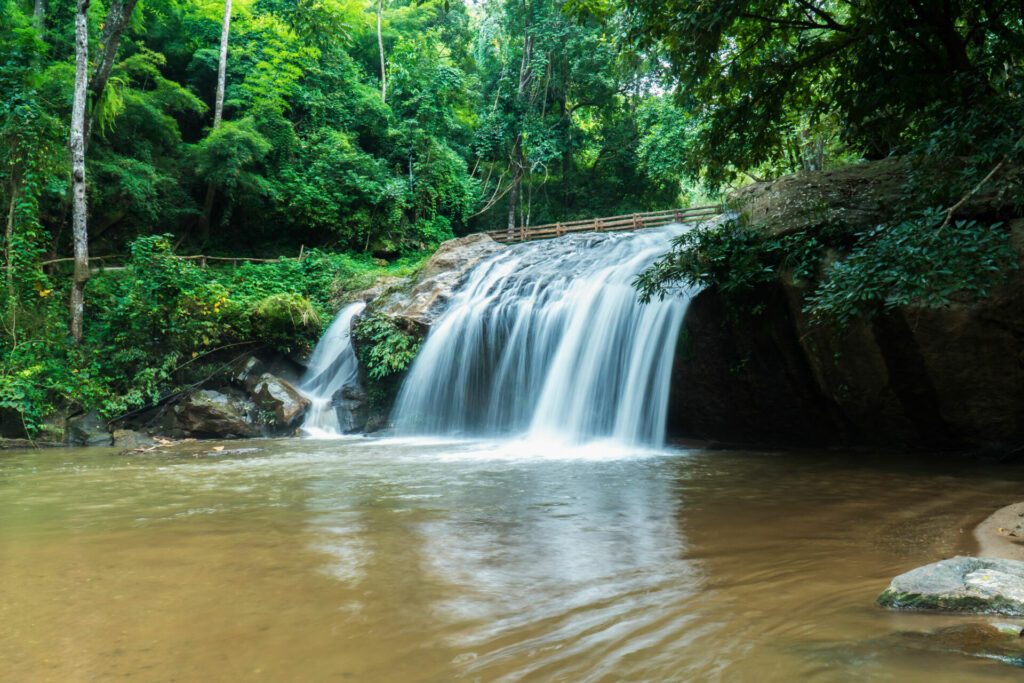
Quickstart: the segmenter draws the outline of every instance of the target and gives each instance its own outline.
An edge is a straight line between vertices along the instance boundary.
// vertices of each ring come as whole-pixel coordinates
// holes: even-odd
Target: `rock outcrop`
[[[878,599],[878,605],[895,609],[932,610],[981,614],[997,614],[1013,616],[1024,616],[1024,562],[1002,559],[967,557],[955,557],[914,569],[896,577]]]
[[[446,304],[470,270],[484,259],[505,248],[485,234],[475,234],[445,242],[414,276],[408,280],[393,284],[388,292],[379,294],[370,309],[394,320],[404,329],[425,332],[443,310]]]
[[[942,308],[903,305],[869,321],[854,321],[842,330],[813,324],[804,312],[806,288],[783,277],[754,291],[747,311],[730,310],[720,292],[709,287],[694,298],[684,320],[673,377],[668,426],[671,436],[765,445],[864,446],[1013,453],[1024,448],[1024,271],[1020,268],[979,302],[955,302]],[[850,231],[884,221],[906,171],[900,161],[891,160],[842,170],[790,177],[744,189],[736,199],[755,225],[769,233],[837,226]],[[1008,219],[1012,242],[1024,261],[1024,220],[1009,220],[1006,208],[991,197],[979,196],[964,208],[980,218]]]

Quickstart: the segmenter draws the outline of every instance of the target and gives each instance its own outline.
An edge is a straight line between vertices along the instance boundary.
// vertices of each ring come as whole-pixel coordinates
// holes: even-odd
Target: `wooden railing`
[[[722,206],[714,205],[703,206],[652,212],[628,214],[617,216],[561,222],[534,226],[522,226],[512,231],[511,236],[508,230],[494,230],[486,233],[495,241],[506,242],[518,242],[552,238],[575,232],[596,232],[637,230],[647,228],[658,227],[675,223],[688,223],[706,220],[722,213]]]
[[[302,244],[297,257],[282,256],[277,258],[231,257],[200,255],[182,255],[172,254],[171,257],[179,260],[192,261],[198,262],[201,268],[206,268],[208,263],[227,264],[236,266],[241,263],[266,263],[277,262],[282,259],[293,258],[302,261],[305,256],[305,248]],[[91,270],[121,270],[130,257],[126,253],[100,256],[89,256]],[[74,257],[63,257],[41,261],[40,266],[51,266],[66,263],[74,263]]]

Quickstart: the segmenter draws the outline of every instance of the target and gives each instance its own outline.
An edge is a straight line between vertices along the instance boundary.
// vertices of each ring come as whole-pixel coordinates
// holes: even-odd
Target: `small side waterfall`
[[[658,445],[663,442],[670,376],[678,331],[688,302],[688,296],[640,304],[631,281],[669,248],[671,239],[686,228],[679,225],[633,233],[582,234],[510,247],[476,267],[428,336],[403,385],[393,415],[398,434],[523,435],[578,444],[596,439],[610,439],[631,444]]]
[[[335,397],[341,389],[358,385],[358,363],[351,340],[351,328],[353,319],[365,309],[365,303],[357,302],[347,306],[340,311],[313,351],[307,370],[300,384],[299,388],[311,402],[301,429],[312,436],[338,435],[348,431],[340,422]]]

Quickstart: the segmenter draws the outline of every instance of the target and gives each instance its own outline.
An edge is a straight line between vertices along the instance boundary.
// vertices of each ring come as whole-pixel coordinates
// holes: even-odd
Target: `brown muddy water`
[[[679,451],[654,455],[588,450],[547,453],[541,446],[354,439],[337,441],[270,441],[187,444],[161,455],[120,455],[107,449],[0,454],[0,679],[7,681],[717,681],[1021,681],[1024,668],[928,648],[928,641],[905,636],[963,622],[963,617],[890,613],[872,603],[894,574],[971,548],[971,527],[996,508],[1023,497],[1024,469],[864,455]]]

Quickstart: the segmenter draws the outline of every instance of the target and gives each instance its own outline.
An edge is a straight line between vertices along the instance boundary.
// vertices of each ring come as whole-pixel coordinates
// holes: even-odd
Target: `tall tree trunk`
[[[75,21],[75,44],[76,64],[70,132],[70,143],[72,174],[72,201],[74,260],[74,269],[70,299],[70,333],[77,343],[81,340],[83,328],[85,284],[89,276],[85,151],[86,99],[88,80],[88,11],[90,0],[78,0]]]
[[[5,279],[9,306],[13,309],[15,295],[13,253],[13,243],[14,225],[19,186],[19,180],[15,177],[11,178],[11,194],[5,232],[4,248],[5,266]]]
[[[517,170],[512,180],[512,184],[508,194],[507,234],[508,241],[512,241],[515,237],[517,224],[516,217],[516,209],[521,181],[521,177]]]
[[[509,241],[513,239],[516,227],[516,208],[519,201],[525,166],[522,144],[523,133],[519,130],[515,139],[511,156],[512,183],[509,193],[509,200],[507,234]],[[528,4],[524,2],[526,12],[523,36],[523,52],[521,60],[517,94],[518,102],[522,105],[528,87],[532,79],[532,38],[530,34],[531,23]],[[520,119],[520,125],[524,126],[525,122]]]
[[[218,78],[214,114],[213,128],[216,129],[219,125],[222,118],[226,76],[226,66],[229,37],[232,4],[231,0],[225,0],[225,6],[223,18],[218,68]]]
[[[37,32],[42,38],[45,28],[46,0],[35,0],[33,16],[33,22]]]
[[[518,224],[516,217],[516,210],[519,203],[524,173],[525,161],[522,150],[521,138],[517,137],[512,151],[511,162],[512,177],[510,189],[508,194],[509,200],[507,230],[507,238],[510,242],[514,238]]]
[[[12,342],[16,344],[17,340],[16,318],[17,310],[16,293],[14,281],[13,246],[14,222],[18,195],[19,183],[16,178],[11,181],[11,196],[5,232],[5,276],[7,295],[7,326]]]
[[[377,26],[377,37],[379,50],[381,89],[381,95],[382,103],[386,103],[386,91],[387,87],[386,64],[384,46],[382,36],[382,28],[383,0],[377,0],[377,10],[376,14]]]
[[[85,137],[87,145],[95,124],[99,109],[99,103],[113,69],[120,40],[137,3],[137,0],[116,0],[110,6],[104,23],[101,39],[103,50],[99,63],[89,82],[89,89],[92,94],[93,110],[92,116],[86,121]]]
[[[222,120],[226,78],[226,67],[230,27],[232,0],[225,0],[218,68],[218,77],[214,108],[214,117],[212,130],[217,129]],[[211,221],[216,188],[211,180],[208,185],[202,214],[200,220],[200,240],[204,242],[209,239]]]

